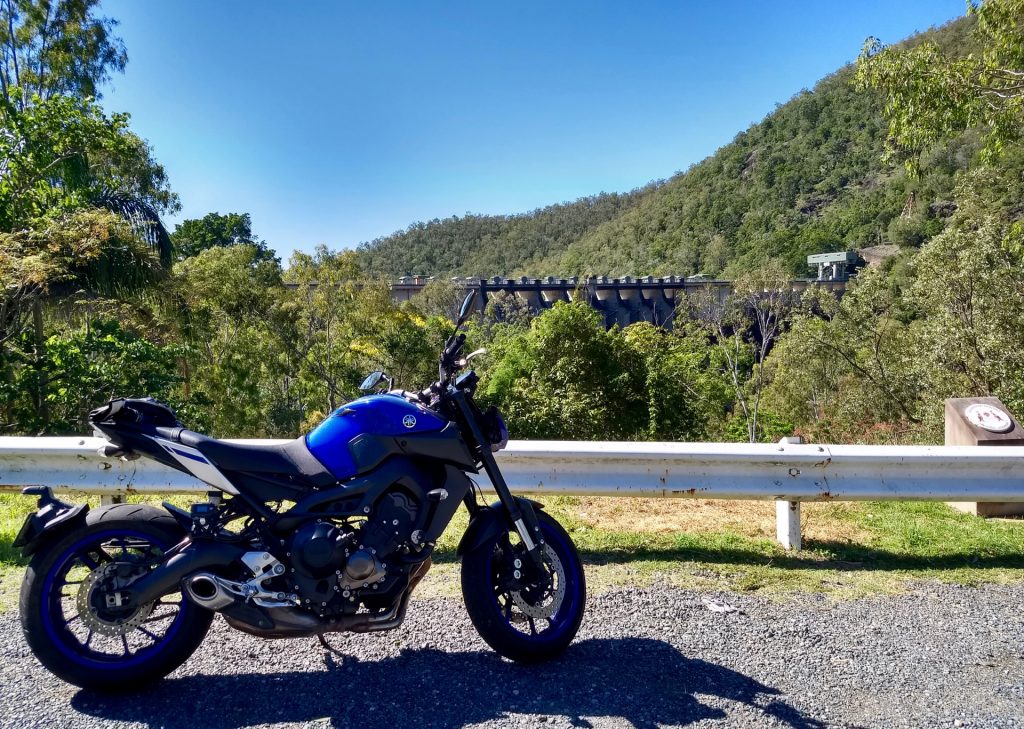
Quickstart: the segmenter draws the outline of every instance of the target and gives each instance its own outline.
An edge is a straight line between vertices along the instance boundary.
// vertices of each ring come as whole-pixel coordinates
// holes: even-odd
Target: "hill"
[[[406,230],[359,246],[359,255],[367,271],[386,274],[541,275],[708,273],[730,275],[755,266],[769,256],[784,259],[795,273],[804,272],[804,259],[809,253],[888,244],[915,247],[944,227],[944,220],[955,209],[950,201],[955,173],[970,166],[979,144],[971,134],[922,156],[918,178],[910,178],[902,168],[882,163],[886,133],[879,97],[851,86],[853,68],[847,66],[783,104],[705,160],[670,179],[626,194],[603,194],[514,216],[468,216],[414,224]],[[908,40],[911,44],[927,36],[947,48],[966,48],[971,19],[962,19]]]
[[[389,275],[459,273],[484,276],[536,267],[548,256],[561,252],[599,226],[617,218],[658,188],[653,184],[625,194],[604,193],[518,215],[468,215],[412,224],[407,229],[359,246],[360,261],[366,271]]]

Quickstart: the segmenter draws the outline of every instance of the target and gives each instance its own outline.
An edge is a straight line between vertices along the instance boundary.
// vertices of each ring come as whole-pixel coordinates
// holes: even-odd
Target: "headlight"
[[[483,424],[485,433],[491,445],[492,452],[498,451],[504,448],[507,444],[509,437],[507,428],[503,418],[495,406],[491,406],[483,414]]]

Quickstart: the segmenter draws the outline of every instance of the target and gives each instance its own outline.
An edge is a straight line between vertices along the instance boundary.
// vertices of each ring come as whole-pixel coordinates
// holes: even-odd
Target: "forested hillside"
[[[538,261],[563,250],[602,224],[615,219],[658,188],[653,184],[625,194],[601,194],[519,215],[469,215],[413,224],[405,230],[360,246],[358,250],[362,267],[371,273],[398,276],[410,274],[453,272],[485,276],[538,267]]]
[[[366,270],[388,274],[544,275],[702,273],[733,275],[754,268],[768,258],[782,258],[794,272],[803,272],[806,254],[891,243],[914,247],[942,229],[950,212],[955,173],[968,167],[978,148],[973,135],[963,136],[922,157],[919,178],[909,179],[903,168],[882,162],[887,130],[879,94],[853,88],[853,67],[846,67],[781,106],[704,161],[664,182],[626,195],[602,195],[517,216],[469,216],[413,225],[407,230],[360,246],[359,253]],[[929,39],[956,55],[970,45],[971,17],[911,39],[910,45]]]

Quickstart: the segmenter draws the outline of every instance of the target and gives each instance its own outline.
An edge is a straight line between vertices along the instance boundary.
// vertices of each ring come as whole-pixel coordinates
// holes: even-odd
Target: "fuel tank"
[[[415,404],[396,394],[382,394],[361,397],[338,408],[305,437],[306,445],[315,457],[339,480],[348,478],[355,474],[357,469],[348,446],[352,439],[363,434],[386,436],[412,435],[439,431],[447,424],[446,420],[422,406]]]

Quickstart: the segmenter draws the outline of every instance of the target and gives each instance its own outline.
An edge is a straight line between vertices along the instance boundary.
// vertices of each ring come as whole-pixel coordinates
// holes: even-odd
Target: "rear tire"
[[[118,504],[89,512],[84,526],[53,543],[43,546],[30,561],[20,592],[21,621],[27,644],[44,667],[65,681],[90,690],[109,692],[134,691],[167,675],[186,661],[203,641],[214,614],[173,593],[130,613],[105,612],[101,583],[121,565],[142,571],[138,564],[169,549],[184,537],[182,529],[166,511],[147,505]],[[119,643],[123,644],[123,655],[118,655]]]
[[[471,620],[482,638],[500,655],[520,663],[536,663],[557,657],[568,647],[580,627],[584,613],[586,589],[583,566],[572,539],[553,517],[538,511],[537,516],[541,532],[549,582],[545,588],[508,589],[518,560],[523,566],[529,558],[514,529],[498,535],[463,557],[461,577],[463,596]]]

